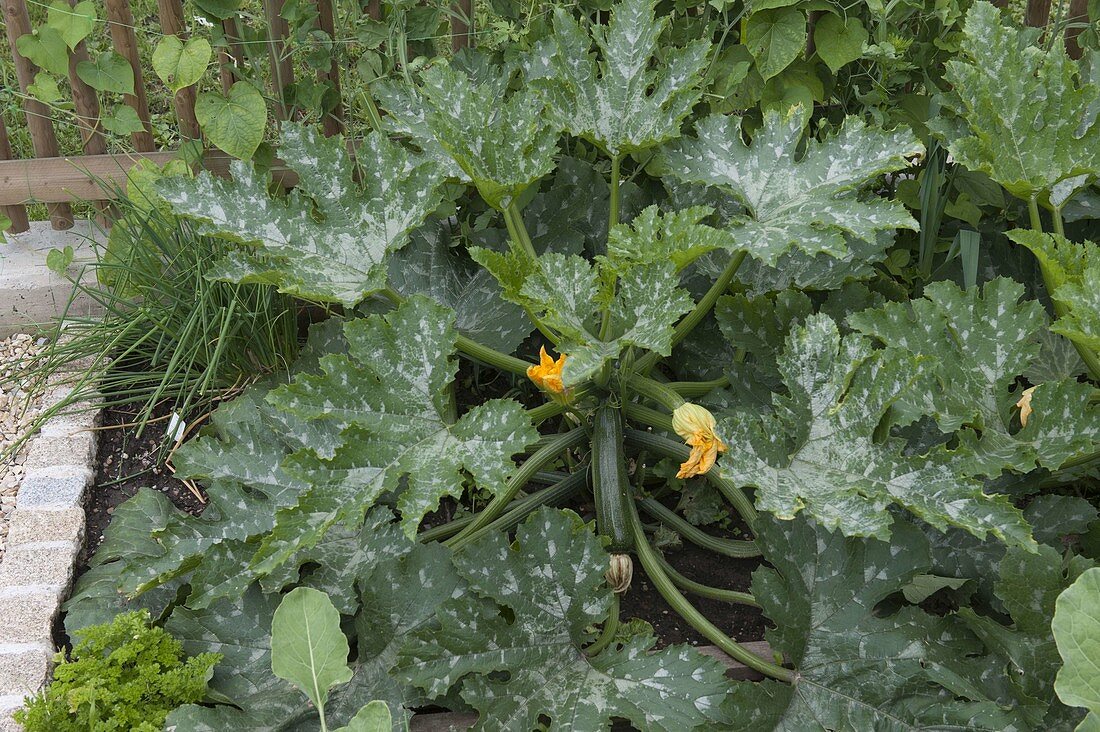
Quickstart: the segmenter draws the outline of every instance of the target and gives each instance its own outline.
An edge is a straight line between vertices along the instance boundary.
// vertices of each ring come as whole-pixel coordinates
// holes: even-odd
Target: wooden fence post
[[[228,94],[229,90],[238,77],[236,67],[243,63],[245,58],[239,41],[240,34],[235,18],[231,17],[223,20],[222,25],[223,34],[228,45],[219,50],[219,74],[223,93]]]
[[[1067,15],[1068,24],[1077,24],[1083,27],[1068,27],[1065,32],[1066,47],[1071,58],[1080,59],[1084,52],[1077,40],[1085,25],[1089,24],[1088,7],[1088,0],[1070,0]]]
[[[181,88],[174,96],[174,104],[182,135],[190,139],[200,139],[201,133],[195,113],[196,91],[195,85]],[[158,12],[161,28],[166,35],[174,35],[182,41],[186,41],[186,34],[184,29],[182,0],[157,0]]]
[[[29,230],[29,221],[25,206],[19,205],[6,205],[0,208],[8,219],[12,222],[9,231],[13,233],[20,233]],[[12,154],[5,124],[2,115],[0,115],[0,160],[12,160]]]
[[[106,139],[99,129],[101,113],[97,92],[76,75],[76,67],[82,61],[90,60],[85,43],[82,39],[69,55],[69,65],[68,74],[73,96],[74,107],[83,142],[83,150],[86,155],[98,155],[107,153]],[[70,0],[70,6],[75,5],[78,0]]]
[[[323,116],[323,128],[325,136],[332,136],[343,132],[343,105],[340,85],[338,55],[334,50],[329,71],[325,72],[318,71],[318,79],[327,80],[335,92],[337,99],[336,106],[328,113]],[[334,42],[336,38],[333,7],[331,0],[317,0],[319,29],[328,34]]]
[[[127,104],[134,109],[144,129],[131,135],[133,146],[140,152],[152,152],[155,148],[151,130],[150,117],[143,80],[134,27],[134,21],[128,0],[105,0],[106,10],[111,37],[116,51],[130,63],[134,77],[135,93],[124,97]]]
[[[289,34],[289,28],[286,20],[281,17],[281,10],[283,6],[283,0],[263,0],[264,13],[267,24],[267,37],[274,94],[277,101],[276,112],[279,118],[283,120],[288,119],[290,110],[287,105],[284,91],[287,86],[293,83],[294,79],[293,65],[286,53],[286,38]]]
[[[451,6],[451,38],[452,50],[456,52],[472,45],[471,36],[474,23],[473,12],[474,14],[473,0],[458,0]]]
[[[1025,17],[1026,24],[1031,27],[1042,28],[1046,27],[1049,22],[1051,7],[1051,0],[1028,0]]]
[[[7,35],[21,91],[24,95],[23,106],[36,157],[57,157],[59,152],[49,108],[44,104],[28,95],[27,89],[33,82],[38,69],[31,61],[18,53],[16,41],[20,36],[31,32],[30,20],[24,0],[3,0],[4,17]],[[68,229],[74,224],[71,209],[67,204],[49,204],[47,208],[52,226],[56,229]]]

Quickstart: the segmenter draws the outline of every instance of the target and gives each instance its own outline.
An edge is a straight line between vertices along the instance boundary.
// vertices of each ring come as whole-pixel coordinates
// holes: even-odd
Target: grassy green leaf
[[[123,94],[134,94],[134,74],[133,69],[128,61],[116,52],[112,51],[106,51],[97,56],[95,62],[87,61],[80,61],[76,67],[76,73],[79,78],[95,90]]]
[[[72,6],[64,0],[55,0],[50,4],[47,14],[47,26],[57,30],[69,49],[73,49],[93,31],[97,17],[96,6],[92,0],[84,0]]]
[[[655,0],[623,0],[612,9],[609,24],[583,29],[565,8],[555,9],[553,33],[539,43],[529,64],[529,77],[550,95],[550,113],[559,119],[562,127],[574,135],[590,141],[614,157],[650,148],[679,135],[681,123],[701,96],[700,82],[710,44],[698,39],[684,48],[660,48],[660,61],[654,62],[660,38],[669,18],[655,15]],[[594,41],[599,53],[599,62],[589,54]]]
[[[204,92],[198,96],[195,106],[195,115],[203,132],[212,143],[227,153],[243,160],[250,159],[262,140],[267,117],[266,106],[262,95],[247,81],[238,81],[231,86],[227,96],[212,92]]]
[[[778,74],[790,65],[805,49],[808,34],[806,15],[800,10],[792,6],[754,12],[749,18],[746,27],[746,36],[744,42],[755,59],[759,73],[765,81]]]
[[[152,56],[152,66],[157,76],[175,92],[200,80],[208,65],[212,56],[212,48],[205,38],[190,38],[185,42],[173,35],[165,35],[157,45]]]
[[[340,627],[340,615],[325,593],[309,588],[296,588],[284,597],[273,615],[271,629],[271,668],[275,675],[291,682],[309,697],[314,706],[323,711],[331,687],[351,680],[352,672],[348,665],[349,644]]]

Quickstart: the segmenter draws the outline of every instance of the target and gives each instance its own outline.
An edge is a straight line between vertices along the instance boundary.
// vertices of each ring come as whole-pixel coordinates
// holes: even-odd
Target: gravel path
[[[17,334],[7,339],[0,340],[0,454],[5,453],[25,432],[36,417],[41,406],[38,398],[32,399],[28,409],[27,396],[21,383],[12,380],[16,364],[40,353],[44,346],[28,334]],[[16,496],[24,471],[22,466],[25,455],[25,449],[11,458],[0,462],[0,562],[4,554],[10,514],[15,510]]]

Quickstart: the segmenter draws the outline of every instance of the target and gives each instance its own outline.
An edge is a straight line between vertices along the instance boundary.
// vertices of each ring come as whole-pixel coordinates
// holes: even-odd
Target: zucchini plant
[[[424,70],[419,83],[375,88],[386,114],[350,158],[345,141],[287,122],[279,154],[299,182],[285,195],[249,163],[233,163],[231,179],[165,177],[158,190],[175,211],[203,230],[241,243],[216,272],[229,281],[271,283],[301,299],[331,303],[336,315],[313,326],[297,363],[218,408],[204,434],[175,453],[176,474],[204,482],[210,503],[200,517],[178,513],[161,494],[145,491],[120,508],[104,542],[68,604],[67,625],[77,628],[125,606],[148,607],[194,653],[215,650],[225,657],[212,682],[222,701],[177,710],[177,729],[299,729],[346,724],[371,700],[385,701],[397,729],[425,704],[478,712],[480,730],[603,729],[618,717],[642,729],[1054,729],[1081,716],[1054,697],[1057,650],[1048,624],[1058,593],[1095,562],[1054,549],[1064,534],[1087,531],[1097,508],[1078,495],[1024,496],[1073,482],[1097,462],[1100,426],[1092,364],[1096,305],[1084,286],[1095,266],[1095,246],[1032,231],[1014,237],[1039,255],[1058,323],[1007,264],[994,262],[968,290],[945,278],[911,293],[892,280],[886,264],[918,224],[892,190],[921,166],[926,145],[908,128],[880,129],[857,118],[815,127],[805,106],[753,115],[696,115],[712,50],[705,39],[670,48],[651,0],[622,0],[606,25],[583,25],[562,7],[554,10],[554,32],[521,58],[494,59],[466,52]],[[1041,229],[1040,202],[1056,215],[1100,168],[1082,153],[1097,130],[1095,114],[1058,136],[1058,156],[1035,150],[1001,165],[995,106],[977,72],[1038,55],[1068,84],[1047,94],[1083,95],[1060,46],[1044,52],[978,2],[965,22],[972,58],[950,68],[957,115],[937,133],[958,160],[1025,196]],[[311,707],[277,670],[280,593],[302,587],[327,593],[356,644],[351,666],[336,658],[341,687]],[[636,563],[673,611],[704,638],[767,680],[730,683],[719,664],[688,645],[661,647],[649,624],[620,618]],[[661,526],[728,557],[763,559],[748,593],[685,577],[667,563],[657,541]],[[688,595],[757,607],[771,621],[769,658],[758,657],[701,611]],[[722,538],[695,525],[673,501],[681,494],[707,495],[710,516],[744,524],[747,539]],[[470,369],[497,373],[509,389],[492,399],[470,395],[458,376]],[[1054,369],[1043,346],[1068,336],[1081,354]],[[1022,147],[1038,127],[1013,117],[1012,138]],[[922,602],[941,589],[954,604],[935,614]]]

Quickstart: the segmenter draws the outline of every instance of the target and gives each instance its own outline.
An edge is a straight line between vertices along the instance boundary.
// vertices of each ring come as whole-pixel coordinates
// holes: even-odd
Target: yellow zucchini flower
[[[714,464],[719,453],[727,451],[727,446],[716,436],[714,431],[716,424],[715,418],[706,408],[690,403],[685,403],[673,411],[673,428],[692,450],[688,459],[681,466],[676,478],[686,478],[706,474]]]
[[[1036,387],[1033,386],[1023,391],[1021,397],[1016,404],[1020,411],[1019,415],[1020,419],[1021,427],[1026,427],[1029,418],[1033,411],[1031,404],[1033,393]]]
[[[555,361],[547,352],[544,346],[540,351],[540,363],[527,368],[527,377],[542,390],[561,396],[565,391],[561,375],[567,358],[564,353]]]

